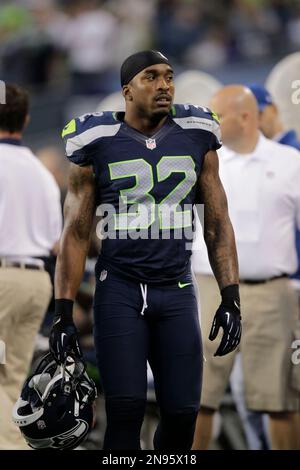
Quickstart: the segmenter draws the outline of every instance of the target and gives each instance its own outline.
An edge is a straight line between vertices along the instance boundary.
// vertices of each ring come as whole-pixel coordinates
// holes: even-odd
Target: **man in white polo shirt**
[[[50,279],[40,258],[48,256],[60,237],[62,220],[59,189],[52,176],[28,148],[23,146],[21,141],[23,129],[28,121],[28,111],[29,101],[27,93],[17,86],[6,85],[6,104],[0,104],[0,340],[5,344],[6,354],[6,363],[0,365],[0,449],[17,449],[28,448],[18,429],[12,422],[11,416],[13,406],[19,396],[20,391],[29,369],[34,347],[34,340],[48,305],[52,291]]]
[[[300,158],[296,150],[267,139],[258,131],[258,112],[255,99],[249,89],[238,85],[225,86],[212,98],[211,107],[219,115],[224,146],[219,152],[220,176],[227,195],[230,216],[236,236],[241,286],[241,303],[243,307],[243,331],[240,348],[242,355],[246,404],[248,409],[269,413],[272,449],[296,449],[297,421],[297,412],[300,408],[300,396],[290,387],[291,347],[297,315],[297,295],[291,287],[287,276],[297,270],[297,257],[295,245],[295,226],[300,227]],[[235,356],[235,351],[223,358],[214,357],[214,345],[208,339],[212,312],[218,302],[218,292],[216,282],[212,275],[205,248],[200,248],[202,240],[198,240],[194,256],[193,265],[196,272],[200,293],[205,362],[201,402],[194,442],[194,449],[207,448],[210,440],[213,413],[218,407],[228,382]]]

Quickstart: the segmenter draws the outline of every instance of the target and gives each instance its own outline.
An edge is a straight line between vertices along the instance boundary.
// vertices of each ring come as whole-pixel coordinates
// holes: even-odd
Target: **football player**
[[[225,355],[237,347],[241,333],[237,259],[234,236],[227,210],[226,196],[219,179],[217,149],[221,146],[219,124],[216,116],[206,108],[189,105],[173,105],[174,90],[173,69],[168,59],[159,52],[150,50],[136,53],[126,59],[121,68],[121,83],[126,106],[125,113],[108,112],[89,114],[73,120],[62,131],[66,142],[66,154],[71,163],[69,189],[65,204],[65,224],[57,263],[55,280],[56,314],[50,337],[50,349],[58,361],[63,361],[70,349],[80,355],[77,332],[72,319],[73,304],[83,273],[96,208],[99,204],[115,210],[107,217],[108,223],[96,267],[96,288],[94,300],[94,336],[99,370],[106,401],[107,425],[103,449],[140,449],[140,431],[145,411],[147,387],[147,359],[153,372],[157,402],[160,408],[160,421],[154,436],[154,448],[160,450],[187,450],[191,448],[201,392],[202,350],[196,299],[190,267],[189,233],[192,229],[193,207],[196,202],[204,204],[204,232],[211,263],[221,291],[221,303],[213,322],[210,338],[214,340],[221,326],[225,332],[215,355]]]

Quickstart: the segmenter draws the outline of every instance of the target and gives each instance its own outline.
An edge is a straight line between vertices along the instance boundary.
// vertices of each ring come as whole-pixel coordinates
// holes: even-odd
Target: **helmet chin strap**
[[[80,404],[78,400],[76,399],[75,398],[74,405],[74,416],[77,417],[79,416],[80,406]]]
[[[51,375],[48,373],[40,373],[42,374],[34,375],[32,378],[29,382],[28,386],[36,391],[41,399],[49,382],[51,379]]]
[[[62,391],[65,396],[69,396],[76,387],[77,384],[82,377],[85,369],[82,363],[82,370],[78,370],[80,362],[71,356],[68,356],[63,364],[60,365],[60,375],[62,379]]]
[[[44,401],[48,395],[50,391],[55,383],[62,379],[62,375],[63,374],[59,373],[50,380],[46,387],[44,392],[42,396],[42,400],[44,403]]]

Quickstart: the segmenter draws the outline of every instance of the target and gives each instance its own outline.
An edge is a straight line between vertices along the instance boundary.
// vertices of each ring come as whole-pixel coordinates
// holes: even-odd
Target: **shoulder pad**
[[[64,128],[62,132],[62,136],[65,142],[66,148],[66,156],[74,163],[81,165],[86,165],[91,163],[88,157],[91,153],[91,147],[95,142],[104,137],[108,137],[116,135],[120,128],[121,124],[115,118],[113,112],[98,112],[91,114],[85,114],[77,118],[71,120]]]
[[[192,129],[210,132],[216,136],[217,142],[221,143],[221,136],[219,123],[219,119],[216,113],[212,112],[209,108],[195,105],[187,104],[182,105],[176,105],[172,107],[173,113],[173,120],[183,129],[187,130]]]
[[[216,113],[215,113],[208,108],[203,106],[188,104],[181,104],[179,105],[174,105],[172,109],[173,118],[179,118],[190,117],[190,116],[207,118],[213,120],[215,120],[219,125],[219,119]]]

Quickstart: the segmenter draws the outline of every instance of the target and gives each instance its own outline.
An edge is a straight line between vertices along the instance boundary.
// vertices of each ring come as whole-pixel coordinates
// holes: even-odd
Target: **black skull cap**
[[[130,82],[133,78],[133,77],[146,68],[152,65],[157,64],[163,63],[171,65],[167,57],[164,56],[161,52],[154,50],[148,50],[144,51],[138,52],[128,57],[123,63],[120,70],[121,82],[122,87]]]

